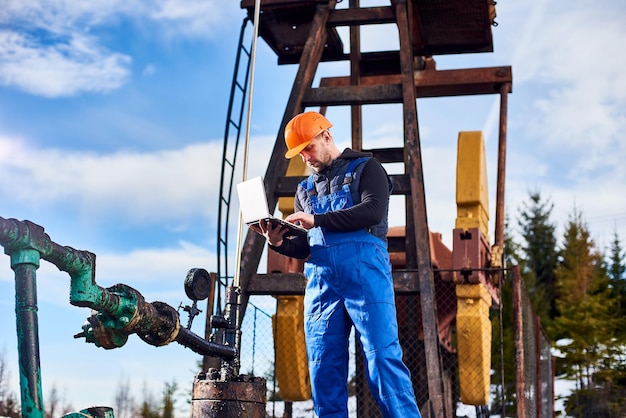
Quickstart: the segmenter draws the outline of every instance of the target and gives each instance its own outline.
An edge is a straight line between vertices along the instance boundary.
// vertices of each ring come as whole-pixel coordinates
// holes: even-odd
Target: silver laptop
[[[237,184],[237,189],[243,221],[248,225],[258,224],[261,220],[270,221],[275,225],[278,224],[289,229],[285,236],[287,238],[293,238],[299,236],[306,236],[307,230],[300,226],[275,217],[269,211],[265,189],[262,177],[258,176]]]

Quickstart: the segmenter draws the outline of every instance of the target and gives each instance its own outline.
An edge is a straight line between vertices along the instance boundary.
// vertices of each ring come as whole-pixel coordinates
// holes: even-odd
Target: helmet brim
[[[290,159],[298,155],[305,148],[311,143],[312,139],[311,139],[295,147],[290,149],[285,153],[285,157],[286,159]]]

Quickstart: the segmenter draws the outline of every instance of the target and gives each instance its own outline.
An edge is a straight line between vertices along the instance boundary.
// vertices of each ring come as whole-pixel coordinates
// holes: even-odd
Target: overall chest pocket
[[[311,203],[315,214],[319,214],[348,208],[354,205],[348,187],[348,190],[343,189],[328,195],[320,196],[316,195],[311,197]]]

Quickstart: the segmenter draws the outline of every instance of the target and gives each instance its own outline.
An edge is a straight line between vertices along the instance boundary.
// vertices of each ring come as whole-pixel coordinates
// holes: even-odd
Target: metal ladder
[[[244,110],[244,106],[246,99],[251,59],[251,48],[246,48],[244,40],[250,19],[246,17],[242,22],[231,87],[224,135],[222,163],[220,182],[217,231],[217,269],[216,298],[215,309],[220,309],[222,293],[228,285],[229,279],[233,274],[228,272],[229,265],[228,251],[229,245],[229,230],[233,185]],[[231,136],[231,128],[234,132]]]

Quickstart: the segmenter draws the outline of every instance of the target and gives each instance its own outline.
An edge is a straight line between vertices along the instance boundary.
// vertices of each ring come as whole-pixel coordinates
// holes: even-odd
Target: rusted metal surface
[[[351,6],[347,9],[338,9],[333,11],[329,17],[329,25],[336,26],[355,26],[371,24],[392,23],[396,23],[395,11],[393,7],[389,6],[382,6],[362,8],[357,3],[349,5]]]
[[[210,322],[210,318],[215,310],[215,300],[216,284],[218,281],[218,277],[216,273],[212,272],[210,274],[210,288],[209,295],[207,298],[206,315],[204,340],[210,341],[213,331]],[[221,362],[221,358],[213,356],[203,356],[202,370],[206,371],[212,368],[219,369]],[[219,334],[217,339],[221,341],[221,330],[217,330]]]
[[[512,88],[512,70],[510,66],[475,68],[455,70],[437,70],[433,68],[426,68],[422,70],[416,70],[414,75],[417,98],[491,94],[510,93]],[[357,94],[344,87],[350,87],[350,78],[346,76],[338,77],[326,77],[320,80],[320,87],[311,90],[305,97],[304,103],[315,105],[325,104],[321,99],[327,94],[339,97],[342,93],[348,96],[353,96]],[[365,75],[360,78],[360,87],[399,85],[401,82],[399,74],[388,74],[386,75]],[[400,103],[403,98],[395,88],[396,94],[388,93],[380,99],[379,103]],[[368,91],[364,88],[364,92]]]
[[[259,28],[259,34],[276,54],[279,58],[279,64],[286,63],[298,63],[305,51],[307,42],[310,38],[311,30],[318,24],[314,21],[319,4],[327,7],[332,1],[265,1],[261,2],[261,16]],[[343,44],[336,30],[328,30],[325,44],[322,53],[322,60],[334,60],[344,56]],[[248,16],[253,19],[255,1],[245,0],[241,2],[241,7],[248,10]]]
[[[352,25],[349,27],[350,45],[350,85],[357,86],[361,84],[360,79],[361,75],[359,70],[361,59],[361,29],[359,25]],[[362,151],[362,104],[358,103],[351,106],[351,148],[358,151]],[[349,10],[354,10],[359,8],[360,4],[360,0],[349,0]]]
[[[491,269],[492,252],[487,239],[479,228],[470,228],[466,229],[458,228],[453,229],[453,259],[452,268],[455,283],[482,283],[487,289],[495,304],[499,304],[500,300],[500,293],[496,284],[499,279],[495,276],[502,272],[497,269]]]
[[[495,2],[488,0],[412,0],[413,7],[412,28],[414,51],[415,55],[433,56],[431,55],[487,52],[493,51],[491,27],[495,13]]]
[[[500,90],[500,106],[499,129],[497,172],[496,201],[495,232],[494,230],[495,240],[495,245],[502,249],[504,247],[505,211],[505,180],[507,131],[508,93],[510,92],[512,80],[506,84],[501,85]]]
[[[534,339],[535,343],[536,365],[535,373],[536,377],[536,383],[535,387],[536,397],[536,405],[543,405],[543,392],[542,388],[545,386],[542,383],[542,366],[541,357],[542,353],[541,346],[541,321],[539,315],[534,318],[535,323],[534,328],[535,332]],[[544,408],[537,408],[537,418],[544,418],[542,414]]]
[[[210,372],[208,373],[201,373],[196,376],[193,384],[191,406],[191,418],[217,418],[230,417],[253,418],[265,418],[266,414],[265,408],[266,402],[266,382],[263,378],[241,375],[234,379],[230,379],[226,381],[220,380],[219,373]]]
[[[274,272],[266,274],[254,274],[250,277],[247,288],[247,295],[273,295],[277,296],[284,295],[303,295],[306,284],[306,278],[302,273],[286,272]],[[395,292],[399,294],[419,294],[418,278],[418,274],[417,270],[393,270],[392,275],[394,283]]]
[[[409,19],[406,1],[395,1],[395,7],[400,43],[400,61],[403,98],[405,161],[405,170],[409,175],[411,187],[411,204],[413,223],[413,236],[416,248],[422,319],[424,334],[424,340],[426,364],[430,366],[427,370],[428,390],[431,406],[435,415],[439,417],[447,417],[443,399],[443,375],[441,357],[439,353],[439,348],[433,274],[430,251],[430,240],[428,228],[420,141],[418,126],[413,65],[413,55],[409,42],[411,38],[409,32]]]
[[[526,417],[525,375],[523,365],[525,364],[524,357],[524,344],[523,340],[524,332],[522,305],[522,281],[519,265],[514,265],[511,270],[512,290],[513,317],[514,325],[515,360],[516,366],[516,412],[518,417]]]
[[[485,269],[489,266],[490,252],[490,248],[486,237],[484,236],[479,228],[455,228],[453,231],[453,268],[455,271],[455,281],[459,283],[481,283],[486,284],[489,278]]]
[[[489,52],[493,51],[493,44],[491,28],[495,17],[495,2],[490,0],[413,0],[410,21],[413,54],[417,56],[429,56],[447,54]],[[277,54],[279,64],[293,64],[299,61],[310,31],[310,26],[317,6],[331,1],[315,0],[261,0],[262,13],[260,35]],[[329,26],[328,39],[321,61],[340,60],[347,60],[342,43],[334,27],[339,26],[391,23],[396,21],[396,10],[391,6],[363,8],[357,6],[345,9],[331,10],[328,20]],[[241,0],[241,8],[246,9],[251,19],[254,12],[254,0]]]

